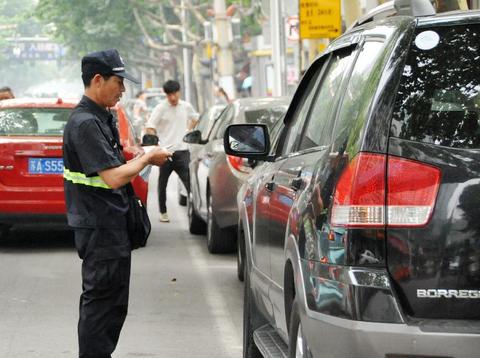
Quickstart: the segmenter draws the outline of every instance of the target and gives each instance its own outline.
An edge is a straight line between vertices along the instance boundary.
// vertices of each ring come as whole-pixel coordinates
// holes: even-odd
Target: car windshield
[[[480,128],[479,123],[480,101],[480,69],[478,62],[480,51],[480,25],[470,25],[466,26],[444,27],[417,30],[404,70],[393,114],[392,135],[400,138],[456,148],[480,148]]]
[[[67,122],[71,109],[63,108],[9,108],[0,110],[0,135],[15,136],[62,136],[64,128]]]
[[[203,113],[199,120],[199,121],[195,129],[199,130],[202,134],[202,139],[207,139],[209,133],[216,120],[224,109],[225,109],[225,106],[214,106],[207,111]]]
[[[287,104],[283,106],[279,106],[268,108],[257,109],[253,109],[245,110],[245,122],[249,124],[254,124],[258,123],[267,125],[270,131],[281,116],[284,115],[288,107]]]
[[[157,94],[159,95],[155,95],[147,96],[145,100],[147,108],[150,110],[151,110],[163,100],[167,97],[163,94]]]

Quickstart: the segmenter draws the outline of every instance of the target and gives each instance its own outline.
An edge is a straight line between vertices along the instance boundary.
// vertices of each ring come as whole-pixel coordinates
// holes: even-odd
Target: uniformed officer
[[[65,128],[63,149],[64,167],[64,184],[68,223],[74,228],[76,248],[82,261],[82,293],[80,299],[80,314],[78,326],[79,348],[79,358],[109,358],[114,350],[127,313],[129,290],[131,252],[126,225],[126,215],[128,204],[125,186],[148,164],[161,165],[172,155],[168,151],[158,148],[126,163],[121,150],[117,129],[109,109],[117,103],[125,89],[123,82],[124,78],[137,82],[125,71],[124,64],[117,50],[113,49],[87,54],[82,60],[82,77],[85,87],[84,95],[73,111]]]

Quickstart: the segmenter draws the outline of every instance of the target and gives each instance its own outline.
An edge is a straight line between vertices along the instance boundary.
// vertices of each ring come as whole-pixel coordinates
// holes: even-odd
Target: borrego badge
[[[444,298],[475,299],[480,299],[480,290],[466,290],[444,289],[417,289],[417,298]]]

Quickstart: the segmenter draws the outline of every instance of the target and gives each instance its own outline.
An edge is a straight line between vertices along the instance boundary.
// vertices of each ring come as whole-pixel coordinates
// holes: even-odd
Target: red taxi
[[[29,226],[42,224],[53,225],[66,225],[63,179],[63,167],[62,152],[63,130],[67,122],[70,112],[79,101],[72,99],[53,99],[34,98],[30,99],[15,99],[0,101],[0,234],[13,225]],[[118,104],[112,110],[117,119],[121,143],[127,161],[140,154],[144,151],[134,137],[130,123],[122,106]],[[148,188],[148,177],[139,175],[133,181],[133,185],[138,196],[146,203]]]

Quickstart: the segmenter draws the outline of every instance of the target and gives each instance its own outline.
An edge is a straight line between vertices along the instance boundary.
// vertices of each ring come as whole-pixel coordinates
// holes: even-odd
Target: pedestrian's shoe
[[[160,213],[159,221],[162,222],[168,222],[170,221],[167,213],[166,212],[164,213]]]

